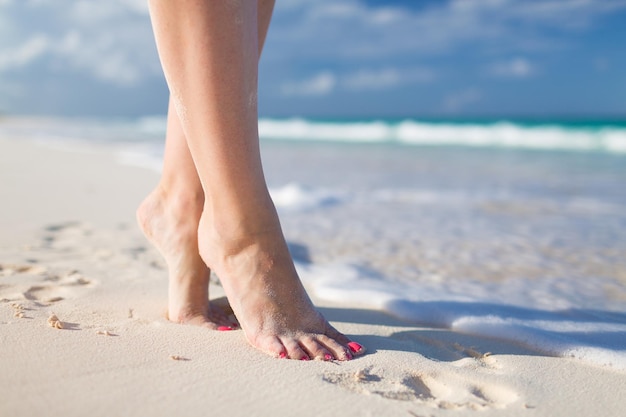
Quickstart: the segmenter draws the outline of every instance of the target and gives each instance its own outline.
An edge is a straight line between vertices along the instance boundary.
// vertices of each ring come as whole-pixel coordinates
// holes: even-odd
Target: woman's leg
[[[228,325],[224,316],[211,311],[208,299],[208,287],[210,271],[199,255],[197,234],[199,221],[204,203],[204,193],[184,135],[180,121],[170,99],[168,110],[168,116],[163,169],[160,182],[156,188],[142,203],[137,212],[138,221],[146,236],[159,250],[166,260],[169,269],[168,318],[174,322],[202,325],[214,329],[217,324]],[[275,0],[261,0],[259,4],[258,22],[259,56],[267,32]]]
[[[197,229],[204,202],[204,194],[179,121],[170,99],[162,176],[158,185],[142,203],[137,211],[138,221],[146,236],[160,252],[166,261],[169,272],[168,305],[168,318],[173,322],[201,325],[216,329],[217,319],[210,314],[208,298],[208,287],[210,272],[199,255],[197,240]]]
[[[150,8],[158,49],[170,91],[205,194],[205,200],[198,231],[199,251],[205,263],[218,274],[233,309],[250,343],[269,354],[297,359],[318,358],[349,359],[348,339],[333,329],[313,307],[298,278],[281,231],[277,215],[266,186],[260,159],[257,126],[258,18],[261,14],[256,1],[150,0]]]

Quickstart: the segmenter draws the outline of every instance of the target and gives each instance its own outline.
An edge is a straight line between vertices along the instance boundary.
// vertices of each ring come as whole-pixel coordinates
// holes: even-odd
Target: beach
[[[247,345],[242,331],[216,332],[166,321],[167,269],[156,250],[149,245],[135,224],[134,210],[159,179],[158,166],[144,143],[82,139],[80,130],[63,129],[65,121],[41,122],[42,129],[19,130],[36,122],[26,120],[2,121],[0,134],[0,416],[168,416],[172,415],[287,416],[445,416],[454,415],[561,416],[621,416],[626,408],[626,232],[625,155],[613,153],[553,152],[388,145],[269,140],[262,142],[267,178],[296,266],[315,304],[336,328],[366,347],[368,354],[348,362],[294,361],[273,359]],[[218,279],[214,279],[209,294],[219,303],[225,302]]]

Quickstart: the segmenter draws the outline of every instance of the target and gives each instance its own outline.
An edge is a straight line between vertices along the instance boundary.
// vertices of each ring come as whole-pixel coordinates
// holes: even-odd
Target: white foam
[[[300,140],[317,140],[341,142],[386,142],[393,134],[393,129],[387,124],[381,121],[346,123],[318,122],[313,122],[303,119],[296,118],[287,120],[259,119],[259,134],[262,138],[277,139]]]
[[[156,148],[155,146],[148,144],[138,144],[134,145],[128,145],[117,151],[117,162],[124,165],[137,166],[135,167],[145,168],[155,172],[161,172],[162,168],[162,156],[160,148]]]
[[[350,122],[322,122],[296,118],[283,120],[273,119],[259,119],[259,133],[262,138],[290,140],[318,140],[340,142],[385,143],[400,143],[410,145],[489,147],[545,150],[588,151],[598,151],[612,153],[626,153],[626,128],[611,126],[600,127],[586,126],[573,126],[554,124],[526,125],[509,122],[483,123],[439,123],[408,120],[397,123],[382,121]]]
[[[275,205],[279,210],[300,211],[305,211],[328,206],[340,203],[344,197],[342,193],[321,188],[308,188],[296,183],[290,183],[282,187],[270,189],[270,193]]]
[[[610,310],[624,308],[617,302],[610,303],[609,293],[624,293],[626,289],[606,280],[587,280],[574,286],[567,279],[547,278],[540,280],[511,280],[499,283],[489,283],[467,280],[453,282],[433,280],[412,284],[392,282],[355,265],[346,264],[324,265],[297,264],[298,271],[317,296],[330,301],[385,311],[402,319],[423,325],[449,329],[459,332],[497,338],[524,345],[542,353],[565,357],[574,357],[593,364],[626,370],[626,314]]]

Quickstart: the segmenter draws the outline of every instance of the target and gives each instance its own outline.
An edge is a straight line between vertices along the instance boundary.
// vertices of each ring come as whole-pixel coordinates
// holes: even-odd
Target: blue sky
[[[387,0],[278,0],[260,69],[260,112],[262,116],[378,117],[626,117],[626,0]],[[12,114],[42,114],[72,116],[130,116],[163,114],[166,108],[167,92],[155,49],[145,0],[0,0],[0,112]]]

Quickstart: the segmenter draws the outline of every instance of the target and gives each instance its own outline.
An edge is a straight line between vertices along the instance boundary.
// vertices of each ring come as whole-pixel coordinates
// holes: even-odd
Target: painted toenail
[[[282,352],[278,355],[280,356],[278,357],[282,359],[286,357],[288,355],[284,352]]]
[[[361,351],[363,349],[361,345],[355,342],[350,342],[347,344],[351,351],[355,353],[357,353]]]
[[[233,330],[233,328],[229,326],[220,326],[216,329],[219,331],[229,331]]]
[[[324,355],[324,359],[327,361],[331,361],[333,359],[332,355],[331,355],[327,353],[327,354]]]
[[[304,361],[308,361],[311,359],[307,356],[303,356],[300,360]]]

